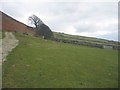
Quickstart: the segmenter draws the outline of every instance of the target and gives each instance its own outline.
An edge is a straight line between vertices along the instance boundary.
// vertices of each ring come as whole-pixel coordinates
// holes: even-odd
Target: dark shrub
[[[44,36],[45,39],[49,39],[53,36],[53,32],[51,30],[47,25],[43,24],[39,26],[36,31],[38,35],[43,36]]]

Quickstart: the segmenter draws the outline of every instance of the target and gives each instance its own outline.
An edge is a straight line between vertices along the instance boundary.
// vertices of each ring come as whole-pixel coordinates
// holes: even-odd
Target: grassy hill
[[[77,41],[79,43],[87,43],[83,45],[89,46],[88,45],[90,44],[95,46],[96,44],[102,46],[106,45],[109,46],[113,46],[111,47],[116,48],[117,47],[118,49],[118,45],[120,48],[120,42],[118,42],[116,41],[103,39],[90,37],[80,36],[73,35],[62,33],[54,32],[54,37],[59,39],[68,40]]]
[[[16,33],[15,36],[16,34],[17,39],[19,39],[19,44],[7,57],[7,61],[3,63],[3,86],[4,88],[9,87],[14,87],[18,88],[22,87],[27,88],[48,88],[46,87],[53,88],[86,88],[111,87],[111,88],[118,87],[118,53],[116,50],[104,49],[94,48],[78,45],[80,46],[76,45],[62,43],[46,40],[39,38]]]

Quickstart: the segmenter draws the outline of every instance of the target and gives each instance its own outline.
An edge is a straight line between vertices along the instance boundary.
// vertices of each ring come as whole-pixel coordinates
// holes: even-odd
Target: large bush
[[[36,31],[38,35],[43,36],[44,36],[45,39],[49,39],[53,36],[53,32],[51,30],[47,25],[43,24],[39,26]]]

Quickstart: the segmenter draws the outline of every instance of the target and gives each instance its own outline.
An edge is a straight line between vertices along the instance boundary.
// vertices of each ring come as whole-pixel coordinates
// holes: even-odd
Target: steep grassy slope
[[[109,50],[80,46],[68,44],[60,43],[44,40],[40,38],[37,37],[25,36],[21,34],[16,34],[17,38],[20,40],[20,44],[8,55],[7,60],[7,61],[3,63],[3,87],[32,87],[36,87],[45,88],[50,87],[48,88],[53,88],[60,87],[58,88],[67,87],[71,87],[73,88],[78,87],[82,88],[86,87],[90,87],[94,88],[99,87],[118,87],[118,52],[114,50]]]

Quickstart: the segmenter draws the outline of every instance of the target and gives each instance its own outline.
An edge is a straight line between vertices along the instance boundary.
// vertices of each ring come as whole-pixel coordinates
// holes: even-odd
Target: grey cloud
[[[113,33],[105,35],[102,35],[98,37],[101,38],[112,40],[118,41],[118,32],[113,32]]]
[[[74,28],[76,28],[76,33],[89,32],[97,31],[95,29],[95,28],[89,25],[83,25],[85,26],[79,25],[78,25]]]

